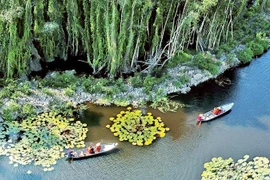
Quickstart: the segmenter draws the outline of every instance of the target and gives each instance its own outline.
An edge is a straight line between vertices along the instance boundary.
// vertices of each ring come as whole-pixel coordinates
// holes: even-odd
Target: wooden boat
[[[118,144],[119,143],[109,143],[107,144],[101,144],[101,150],[98,152],[97,152],[90,154],[87,150],[87,148],[81,149],[74,151],[72,151],[72,156],[67,155],[67,158],[70,159],[76,160],[79,159],[83,159],[96,156],[100,155],[113,150],[114,149],[115,149]],[[83,152],[83,155],[80,153]]]
[[[213,110],[215,109],[213,109],[203,114],[201,122],[202,121],[209,121],[214,119],[225,114],[226,113],[230,111],[234,104],[235,103],[227,103],[229,104],[225,104],[221,106],[219,106],[221,110],[221,113],[217,114],[218,115],[213,114]]]

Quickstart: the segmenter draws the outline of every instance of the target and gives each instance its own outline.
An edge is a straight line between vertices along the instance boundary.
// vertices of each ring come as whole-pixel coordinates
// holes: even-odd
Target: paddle
[[[201,126],[202,120],[198,122],[197,121],[197,126],[200,127]]]

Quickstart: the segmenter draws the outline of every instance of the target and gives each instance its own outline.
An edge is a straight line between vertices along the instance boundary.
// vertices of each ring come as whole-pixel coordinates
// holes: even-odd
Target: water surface
[[[53,172],[43,172],[40,167],[32,166],[25,166],[14,167],[8,164],[8,157],[0,157],[0,179],[16,180],[18,179],[37,180],[41,179],[56,180],[89,180],[94,179],[127,180],[139,180],[143,179],[152,180],[196,180],[201,178],[200,175],[204,169],[202,165],[213,157],[219,157],[227,158],[231,157],[235,160],[242,158],[245,154],[249,154],[251,158],[258,156],[264,156],[270,159],[270,62],[270,52],[253,61],[250,65],[223,74],[232,81],[232,85],[221,87],[210,81],[192,89],[190,93],[186,95],[179,95],[172,99],[190,106],[187,108],[180,109],[175,113],[164,113],[148,108],[147,110],[152,112],[154,116],[160,116],[171,130],[165,137],[156,141],[152,145],[145,147],[132,146],[129,142],[119,142],[119,150],[110,154],[106,155],[74,162],[70,163],[63,159],[58,162]],[[89,104],[89,108],[84,114],[84,121],[89,125],[89,129],[87,141],[92,142],[114,142],[119,140],[105,127],[109,122],[109,117],[113,116],[126,108],[112,107],[97,107]],[[195,124],[197,115],[211,109],[215,106],[230,102],[234,102],[234,106],[231,112],[227,115],[210,122],[203,123],[199,129]],[[25,173],[29,169],[33,172],[30,176]]]

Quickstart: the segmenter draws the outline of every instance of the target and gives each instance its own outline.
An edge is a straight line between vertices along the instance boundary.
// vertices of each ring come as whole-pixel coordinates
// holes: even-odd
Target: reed
[[[270,5],[269,0],[257,0],[251,7],[247,5],[251,2],[247,0],[216,0],[212,1],[206,0],[199,1],[189,0],[147,0],[143,1],[139,0],[112,0],[108,1],[66,0],[50,0],[38,1],[28,0],[24,1],[16,0],[0,1],[0,70],[7,78],[21,75],[29,72],[31,61],[53,61],[56,56],[65,59],[69,56],[87,55],[85,62],[91,66],[94,74],[105,73],[111,78],[122,74],[136,71],[150,73],[157,67],[166,65],[181,50],[194,48],[199,51],[213,50],[221,44],[234,37],[234,27],[237,21],[244,21],[243,15],[249,10],[259,13],[267,10]]]

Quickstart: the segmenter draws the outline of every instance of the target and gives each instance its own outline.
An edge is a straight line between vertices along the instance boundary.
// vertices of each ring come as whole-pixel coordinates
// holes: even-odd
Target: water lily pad
[[[112,117],[110,119],[113,123],[114,124],[110,125],[105,126],[110,129],[114,134],[114,136],[119,136],[119,140],[122,141],[126,140],[132,143],[135,145],[141,146],[145,145],[149,145],[153,142],[152,141],[156,139],[156,136],[160,137],[164,137],[166,131],[169,131],[169,128],[166,128],[164,123],[162,122],[160,117],[159,116],[156,120],[152,115],[152,113],[148,113],[146,116],[142,115],[141,110],[137,110],[131,111],[133,109],[129,108],[128,107],[128,111],[121,111],[118,115],[117,113],[116,118]]]

